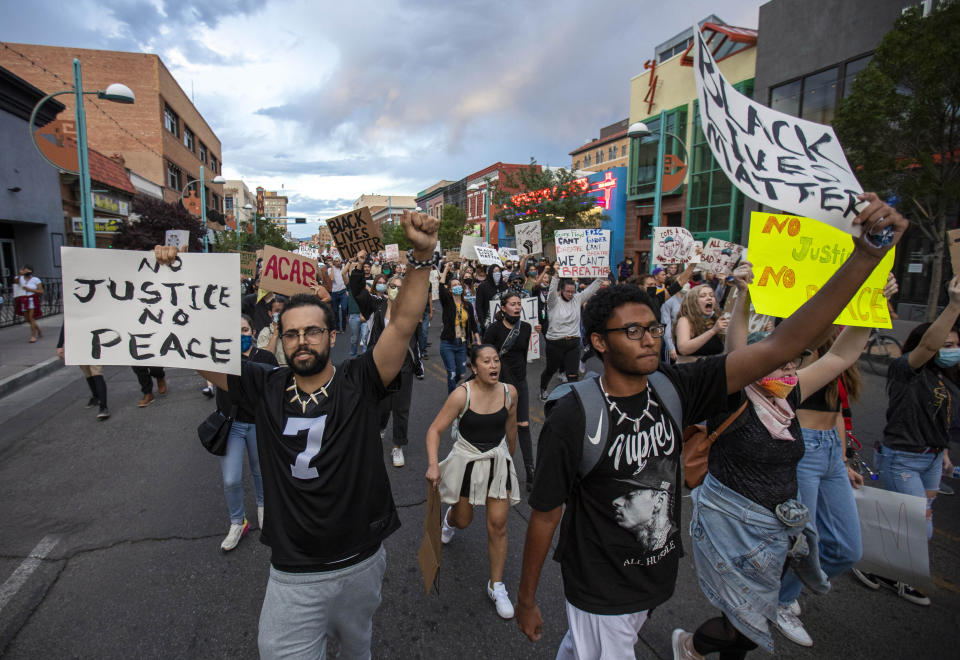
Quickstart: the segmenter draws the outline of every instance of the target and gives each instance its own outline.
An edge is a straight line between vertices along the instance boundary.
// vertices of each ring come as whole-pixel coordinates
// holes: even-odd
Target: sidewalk
[[[38,319],[38,324],[44,335],[34,343],[29,343],[29,326],[25,323],[0,329],[0,397],[3,397],[61,367],[63,363],[56,357],[56,347],[63,318],[62,313]]]

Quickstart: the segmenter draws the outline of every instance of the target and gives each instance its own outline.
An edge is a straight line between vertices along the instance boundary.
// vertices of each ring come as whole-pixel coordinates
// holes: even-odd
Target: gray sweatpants
[[[376,553],[362,562],[344,569],[319,573],[290,573],[276,570],[272,565],[259,621],[259,652],[262,659],[291,658],[310,660],[326,658],[327,637],[336,637],[340,642],[342,658],[369,659],[373,616],[381,601],[381,587],[386,565],[386,551],[382,546]]]

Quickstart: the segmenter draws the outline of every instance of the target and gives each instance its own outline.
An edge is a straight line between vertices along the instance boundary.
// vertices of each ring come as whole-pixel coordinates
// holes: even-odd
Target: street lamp
[[[188,188],[195,183],[200,182],[201,214],[201,221],[203,228],[203,251],[208,253],[208,231],[206,222],[206,204],[205,189],[204,166],[200,165],[200,178],[190,181],[186,184],[181,192],[180,199],[182,205],[185,194]],[[226,179],[222,176],[218,174],[211,182],[215,184],[222,184],[226,183]]]
[[[75,97],[75,119],[77,136],[78,170],[80,189],[80,204],[84,247],[96,247],[92,205],[92,189],[90,175],[85,115],[83,95],[96,95],[98,98],[118,103],[131,104],[135,103],[135,95],[126,85],[119,83],[110,84],[105,90],[84,91],[82,87],[82,73],[80,59],[73,58],[74,88],[49,94],[38,102],[32,111],[28,128],[34,144],[41,156],[55,167],[65,171],[62,164],[55,163],[46,156],[37,144],[33,127],[38,110],[49,100],[60,95],[73,93]]]
[[[661,111],[659,119],[659,128],[654,197],[654,212],[651,224],[651,228],[660,226],[661,212],[661,204],[665,150],[665,140],[668,135],[681,143],[686,161],[690,159],[684,142],[676,135],[665,130],[666,118],[666,111]],[[627,134],[628,138],[643,138],[653,134],[644,122],[635,122],[628,127]]]
[[[486,241],[488,244],[492,244],[490,240],[490,182],[488,178],[484,179],[485,183],[485,206],[484,204],[486,223]],[[476,192],[480,190],[479,184],[473,183],[466,189],[471,192]]]

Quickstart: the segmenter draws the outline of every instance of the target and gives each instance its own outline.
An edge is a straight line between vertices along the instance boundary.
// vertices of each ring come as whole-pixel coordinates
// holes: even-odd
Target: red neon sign
[[[604,172],[604,177],[602,181],[595,182],[591,184],[590,192],[602,193],[602,197],[598,197],[597,201],[597,205],[606,210],[610,209],[610,200],[613,190],[617,185],[617,180],[610,171]]]
[[[552,194],[556,193],[557,187],[540,189],[539,190],[520,193],[511,196],[511,202],[514,206],[518,206],[526,204],[532,205],[536,205],[546,199]],[[586,177],[582,177],[571,182],[571,188],[576,192],[588,192],[590,185]],[[565,192],[561,197],[567,196]]]

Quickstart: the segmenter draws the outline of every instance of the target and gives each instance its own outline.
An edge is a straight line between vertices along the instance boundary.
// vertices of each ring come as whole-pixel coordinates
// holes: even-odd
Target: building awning
[[[715,61],[720,61],[740,51],[756,46],[758,32],[752,29],[706,22],[701,26],[701,31],[704,36],[704,41],[710,49]],[[684,52],[681,59],[681,66],[693,66],[694,60],[691,51],[696,42],[692,41],[690,45]]]

